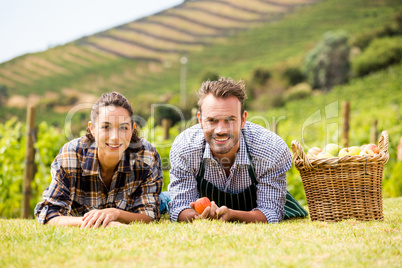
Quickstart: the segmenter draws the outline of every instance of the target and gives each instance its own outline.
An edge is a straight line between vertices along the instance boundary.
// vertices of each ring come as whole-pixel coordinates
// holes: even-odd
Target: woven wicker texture
[[[330,222],[334,222],[352,218],[365,221],[370,220],[383,220],[382,191],[383,168],[389,158],[388,147],[388,134],[383,130],[378,145],[380,152],[373,156],[348,156],[328,158],[308,158],[298,141],[294,140],[291,145],[293,153],[293,163],[300,173],[307,200],[311,220],[317,220]]]

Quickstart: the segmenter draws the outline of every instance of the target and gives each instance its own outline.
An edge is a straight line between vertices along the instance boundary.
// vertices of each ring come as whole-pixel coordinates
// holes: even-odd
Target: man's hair
[[[91,115],[90,115],[92,123],[94,126],[99,116],[99,112],[100,108],[109,106],[116,107],[121,107],[128,111],[129,115],[131,119],[131,126],[135,125],[134,124],[133,110],[128,100],[121,94],[117,92],[113,92],[109,93],[104,93],[96,102],[93,106],[91,111]],[[134,143],[139,141],[138,131],[134,128],[130,142],[134,142]],[[86,132],[86,137],[91,143],[95,140],[88,126]]]
[[[212,94],[214,97],[221,98],[227,98],[233,96],[237,98],[241,104],[241,115],[243,115],[244,109],[244,100],[248,98],[245,92],[245,85],[244,81],[240,80],[236,82],[231,78],[222,77],[217,81],[206,81],[202,83],[201,87],[198,91],[197,94],[199,98],[198,105],[200,113],[203,100],[208,94]]]

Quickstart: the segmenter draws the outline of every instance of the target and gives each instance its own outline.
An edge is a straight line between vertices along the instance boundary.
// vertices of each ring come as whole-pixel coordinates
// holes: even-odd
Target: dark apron
[[[242,192],[234,194],[228,193],[220,190],[211,183],[204,179],[205,167],[207,158],[203,158],[199,171],[196,177],[198,190],[200,197],[208,197],[212,202],[212,200],[216,203],[218,207],[227,206],[228,208],[236,210],[249,211],[257,207],[257,183],[254,165],[246,144],[247,153],[250,163],[248,166],[248,171],[252,184]],[[285,219],[296,217],[306,217],[308,214],[287,190],[285,206]]]

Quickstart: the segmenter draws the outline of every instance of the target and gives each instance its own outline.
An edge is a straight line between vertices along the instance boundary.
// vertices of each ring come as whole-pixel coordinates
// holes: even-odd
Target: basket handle
[[[380,152],[384,153],[385,155],[389,155],[388,150],[389,143],[389,139],[387,131],[383,131],[379,140],[378,145]]]
[[[303,165],[305,169],[310,170],[313,168],[310,161],[304,151],[300,144],[297,140],[293,140],[291,144],[291,148],[293,152],[293,158],[292,160],[294,165],[296,166],[296,161],[300,159],[302,160]]]

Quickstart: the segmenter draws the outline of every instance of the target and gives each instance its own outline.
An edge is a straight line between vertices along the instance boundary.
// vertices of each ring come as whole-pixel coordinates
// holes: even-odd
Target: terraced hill
[[[180,58],[184,55],[188,56],[187,73],[187,91],[192,92],[199,86],[202,73],[211,70],[225,76],[231,76],[236,79],[247,78],[255,67],[264,66],[272,66],[290,59],[299,58],[327,31],[343,29],[353,34],[376,26],[388,21],[402,4],[400,0],[248,0],[200,0],[190,1],[164,11],[75,41],[40,53],[30,54],[19,57],[0,65],[0,85],[5,85],[10,96],[7,107],[0,107],[1,121],[22,111],[10,106],[23,107],[29,102],[35,103],[40,101],[43,108],[38,120],[47,120],[58,115],[47,111],[59,111],[60,124],[64,123],[64,114],[76,103],[92,101],[105,91],[117,90],[123,93],[135,103],[137,113],[147,115],[151,103],[164,102],[178,104],[178,94],[180,90]],[[47,100],[40,100],[44,95]]]
[[[221,41],[227,36],[279,19],[281,15],[292,11],[298,6],[312,3],[317,0],[250,0],[246,1],[230,0],[200,0],[198,1],[189,1],[165,11],[89,36],[68,44],[50,49],[42,53],[25,55],[0,65],[0,83],[8,87],[9,91],[13,94],[28,96],[32,94],[43,95],[47,92],[61,92],[62,88],[67,88],[97,94],[108,88],[116,88],[124,92],[133,88],[129,85],[140,83],[147,76],[161,72],[166,68],[176,65],[181,55],[201,50],[206,46],[210,46],[217,42]]]

